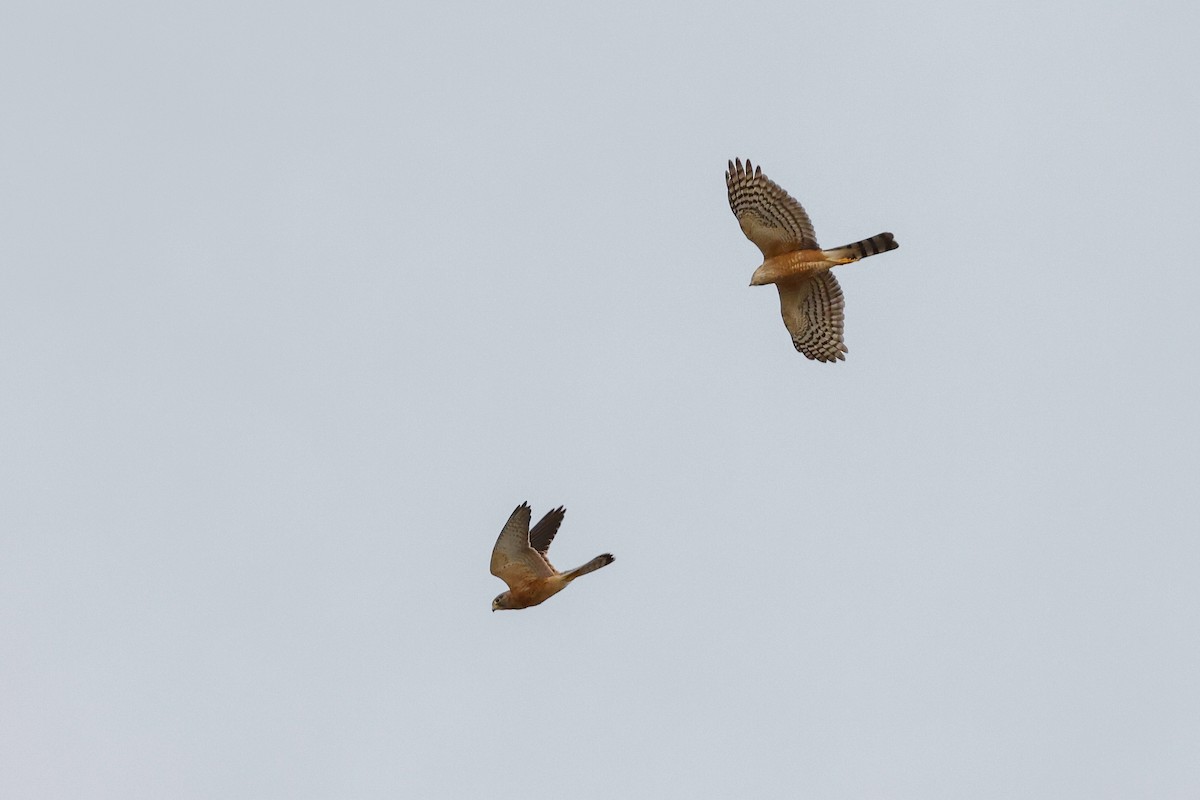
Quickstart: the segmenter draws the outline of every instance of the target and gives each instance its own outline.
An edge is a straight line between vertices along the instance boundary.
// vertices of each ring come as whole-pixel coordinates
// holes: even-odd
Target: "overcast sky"
[[[8,798],[936,798],[1195,798],[1200,792],[1200,365],[1200,273],[1194,237],[1200,213],[1200,13],[1192,2],[569,4],[16,2],[0,13],[0,796]],[[760,257],[728,210],[722,171],[731,157],[751,158],[806,206],[826,247],[892,230],[901,249],[842,269],[848,361],[819,365],[793,351],[773,288],[747,286]],[[533,610],[491,614],[490,548],[519,502],[569,509],[550,556],[563,569],[611,551],[617,562]]]

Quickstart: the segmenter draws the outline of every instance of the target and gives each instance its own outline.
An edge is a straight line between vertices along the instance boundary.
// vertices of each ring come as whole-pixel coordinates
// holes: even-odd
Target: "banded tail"
[[[840,263],[850,263],[874,255],[896,249],[900,247],[891,232],[884,232],[863,240],[835,248],[825,250],[824,254],[831,260]]]
[[[585,564],[562,574],[565,582],[569,582],[580,576],[593,572],[611,563],[615,560],[613,555],[607,553],[598,556]]]

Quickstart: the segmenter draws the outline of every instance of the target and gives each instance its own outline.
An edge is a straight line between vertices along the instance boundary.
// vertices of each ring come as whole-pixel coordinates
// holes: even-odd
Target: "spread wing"
[[[807,249],[819,249],[811,221],[802,206],[778,185],[762,174],[761,167],[752,167],[748,159],[743,169],[741,159],[729,163],[726,179],[730,206],[744,233],[762,252],[765,259],[788,252]]]
[[[501,578],[512,590],[532,580],[543,579],[557,574],[546,559],[531,547],[529,541],[529,527],[531,512],[527,503],[523,503],[514,510],[499,536],[492,554],[490,568],[491,574]]]
[[[565,515],[565,508],[561,506],[547,513],[532,529],[529,534],[529,543],[532,548],[545,557]]]
[[[844,299],[838,282],[830,270],[822,270],[810,275],[778,283],[782,315],[796,349],[810,359],[826,362],[843,360],[848,349],[843,342],[844,316]]]

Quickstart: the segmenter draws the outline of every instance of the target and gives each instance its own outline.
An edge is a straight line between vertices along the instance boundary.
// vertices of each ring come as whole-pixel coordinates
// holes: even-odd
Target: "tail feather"
[[[835,261],[847,263],[881,253],[896,249],[900,247],[891,232],[884,232],[863,240],[846,245],[824,251],[826,256]]]
[[[596,557],[585,564],[569,571],[562,575],[569,582],[582,575],[590,573],[610,564],[615,560],[613,555],[607,553]]]

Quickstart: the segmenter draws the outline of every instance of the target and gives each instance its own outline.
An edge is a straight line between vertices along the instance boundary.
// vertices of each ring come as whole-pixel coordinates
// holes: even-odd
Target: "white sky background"
[[[1200,11],[1191,3],[787,3],[563,8],[552,3],[487,10],[469,5],[149,4],[9,3],[0,15],[0,360],[0,796],[16,798],[794,798],[1195,798],[1200,791],[1200,502],[1198,184]],[[722,171],[732,156],[750,157],[806,206],[826,247],[893,230],[902,248],[837,272],[846,296],[848,362],[818,365],[793,352],[773,288],[746,285],[761,258],[728,211]],[[610,550],[617,563],[532,611],[491,614],[490,549],[509,512],[527,499],[539,515],[561,503],[569,510],[551,557],[563,569]]]

